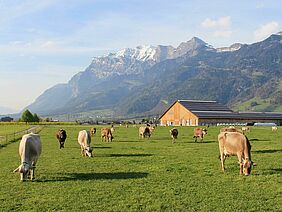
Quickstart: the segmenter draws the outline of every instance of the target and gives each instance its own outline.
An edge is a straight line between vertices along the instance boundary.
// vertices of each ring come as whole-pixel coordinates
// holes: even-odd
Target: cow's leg
[[[24,176],[24,174],[22,173],[20,173],[20,179],[22,182],[25,181]]]
[[[197,136],[193,136],[194,139],[195,137],[195,141],[193,142],[197,142]]]
[[[30,171],[30,179],[33,181],[35,178],[35,163],[33,163],[31,168]]]
[[[81,145],[81,155],[84,156],[85,156],[85,152],[83,147]]]
[[[243,173],[243,164],[242,157],[239,153],[238,156],[237,154],[240,166],[240,170],[239,174],[242,175]]]
[[[224,169],[225,156],[223,151],[220,151],[220,156],[221,168],[224,173],[225,167]]]

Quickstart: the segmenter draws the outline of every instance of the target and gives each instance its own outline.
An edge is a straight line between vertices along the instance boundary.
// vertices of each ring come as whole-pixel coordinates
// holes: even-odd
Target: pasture
[[[80,156],[80,148],[77,142],[78,131],[84,129],[90,130],[90,126],[47,126],[40,132],[43,150],[38,162],[35,174],[35,182],[20,182],[19,173],[11,173],[20,163],[18,152],[18,142],[12,143],[0,149],[0,178],[1,182],[0,191],[0,211],[108,211],[282,211],[281,185],[282,161],[282,129],[272,133],[270,127],[254,127],[247,135],[252,145],[252,158],[257,164],[250,176],[239,176],[239,166],[237,162],[237,157],[231,157],[226,160],[226,170],[223,174],[220,169],[219,154],[217,138],[219,127],[209,127],[208,135],[204,139],[204,143],[195,143],[193,138],[193,127],[178,127],[179,137],[174,145],[169,135],[169,127],[157,127],[150,139],[138,139],[138,128],[119,126],[115,128],[113,143],[100,142],[100,126],[97,126],[97,133],[92,139],[94,158],[88,158]],[[62,127],[67,131],[68,136],[64,149],[60,149],[54,134]]]

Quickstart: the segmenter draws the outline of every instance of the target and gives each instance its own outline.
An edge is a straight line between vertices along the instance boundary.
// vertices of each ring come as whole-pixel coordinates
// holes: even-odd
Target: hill
[[[77,74],[66,84],[59,84],[47,90],[37,98],[35,102],[26,108],[41,115],[53,115],[78,113],[96,110],[111,110],[115,116],[127,117],[148,114],[157,115],[168,105],[177,99],[188,99],[215,100],[234,109],[262,111],[281,111],[282,95],[282,36],[279,32],[260,42],[248,45],[238,43],[226,48],[215,49],[203,41],[195,37],[175,48],[171,46],[140,46],[133,49],[126,49],[101,57],[96,57],[86,70]]]

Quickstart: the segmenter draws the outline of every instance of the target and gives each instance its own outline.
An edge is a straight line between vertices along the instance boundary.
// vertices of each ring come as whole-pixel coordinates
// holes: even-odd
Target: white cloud
[[[257,29],[254,32],[254,37],[256,41],[258,41],[264,39],[270,35],[274,33],[278,32],[280,27],[278,22],[274,21],[270,22],[266,24],[261,26]]]
[[[216,20],[213,20],[209,18],[206,18],[201,24],[202,27],[205,28],[222,29],[220,30],[224,29],[227,29],[231,27],[231,20],[230,16],[224,16],[226,17],[221,17]]]
[[[232,25],[230,16],[225,16],[217,19],[212,20],[214,19],[206,18],[201,24],[201,26],[206,29],[213,30],[212,35],[215,37],[223,38],[227,38],[231,36],[232,35],[231,26]]]

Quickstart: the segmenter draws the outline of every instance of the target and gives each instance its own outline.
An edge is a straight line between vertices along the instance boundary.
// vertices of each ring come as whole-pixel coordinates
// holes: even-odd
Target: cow
[[[272,126],[271,130],[272,128],[272,131],[277,131],[278,129],[278,127],[276,126]]]
[[[172,139],[172,143],[175,143],[175,141],[177,138],[178,134],[178,130],[175,128],[171,129],[170,130],[170,134]]]
[[[56,138],[58,139],[60,146],[59,145],[60,149],[63,148],[64,148],[64,144],[67,137],[66,131],[64,129],[60,129],[56,134]]]
[[[243,131],[239,129],[235,128],[222,128],[221,127],[220,132],[236,132],[243,133]]]
[[[150,138],[151,134],[151,132],[148,126],[143,127],[142,125],[140,128],[139,126],[139,138],[142,137],[140,138],[145,138],[146,137]]]
[[[251,155],[251,146],[249,141],[247,137],[241,133],[237,132],[220,132],[218,136],[219,147],[221,164],[221,168],[224,173],[224,162],[227,156],[237,155],[239,161],[240,167],[240,175],[244,174],[243,173],[247,176],[251,173],[251,169],[253,165],[257,165],[256,164],[252,162]]]
[[[195,128],[194,130],[194,134],[193,138],[195,138],[195,142],[197,142],[197,140],[198,136],[201,140],[202,143],[203,141],[204,135],[208,134],[207,133],[207,129],[203,128],[205,129],[201,128]]]
[[[101,131],[101,140],[103,141],[105,141],[110,142],[108,141],[112,142],[113,137],[111,129],[107,128],[102,128]]]
[[[95,135],[97,130],[95,129],[97,128],[92,127],[94,128],[90,128],[90,132],[91,136]]]
[[[19,153],[21,160],[21,165],[13,171],[16,172],[20,172],[20,179],[22,182],[27,180],[27,179],[30,174],[30,179],[33,181],[35,178],[35,170],[37,162],[42,150],[42,147],[40,137],[38,134],[30,133],[31,134],[27,134],[23,135],[19,145]]]
[[[242,127],[242,131],[244,135],[246,132],[250,132],[250,128],[248,127]]]
[[[81,152],[82,156],[84,156],[93,157],[92,150],[91,146],[90,148],[91,140],[91,136],[89,131],[83,130],[79,132],[78,137],[78,143],[79,143],[81,148]]]

